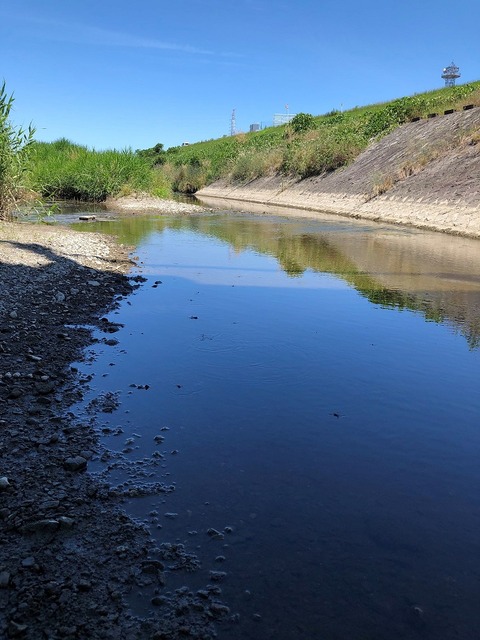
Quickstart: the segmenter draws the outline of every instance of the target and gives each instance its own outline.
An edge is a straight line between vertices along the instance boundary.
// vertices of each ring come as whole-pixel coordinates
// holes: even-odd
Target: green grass
[[[134,192],[147,192],[160,197],[168,197],[170,189],[164,175],[152,166],[148,160],[130,150],[115,151],[117,150],[98,151],[90,150],[83,146],[75,144],[64,138],[52,143],[35,142],[33,146],[33,168],[30,178],[31,188],[45,198],[52,199],[74,199],[97,202],[103,201],[110,196],[127,195]]]
[[[395,100],[391,102],[355,108],[344,112],[333,112],[321,116],[302,118],[308,126],[283,125],[256,132],[201,142],[184,147],[173,147],[162,153],[162,170],[171,182],[175,190],[193,192],[219,178],[225,178],[234,183],[245,183],[257,177],[279,173],[300,178],[326,173],[350,163],[373,141],[387,134],[400,125],[416,117],[426,117],[431,113],[441,113],[448,109],[460,109],[466,104],[480,105],[480,81],[469,84],[446,88]]]

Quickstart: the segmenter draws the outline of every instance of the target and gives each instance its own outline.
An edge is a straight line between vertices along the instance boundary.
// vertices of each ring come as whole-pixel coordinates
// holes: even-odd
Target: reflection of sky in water
[[[166,454],[153,479],[176,483],[177,491],[165,498],[155,497],[134,501],[128,508],[141,519],[156,509],[162,529],[151,529],[161,540],[179,540],[198,553],[204,566],[199,573],[180,579],[195,588],[204,585],[219,553],[228,558],[220,568],[229,573],[222,587],[226,599],[242,621],[219,631],[224,640],[359,639],[476,638],[480,629],[478,532],[480,528],[479,354],[447,325],[425,321],[424,313],[374,304],[344,278],[306,268],[305,274],[291,278],[280,267],[276,258],[254,249],[235,251],[228,242],[190,229],[167,229],[145,235],[136,251],[147,280],[111,319],[125,324],[115,348],[98,345],[92,396],[104,391],[120,392],[121,407],[113,415],[101,415],[104,424],[123,427],[124,435],[105,439],[109,446],[121,450],[125,439],[135,434],[135,449],[126,456],[132,459],[150,458],[156,449]],[[235,531],[220,542],[206,536],[208,527],[220,529],[228,525]],[[170,427],[160,448],[152,440],[163,426]],[[352,270],[351,263],[332,251],[335,264]],[[359,262],[371,259],[358,247],[351,247]],[[216,220],[220,236],[232,220]],[[179,514],[173,521],[163,516],[165,511]],[[280,223],[276,220],[271,233],[278,236]],[[147,392],[130,386],[149,384]]]
[[[349,286],[336,278],[325,274],[321,277],[307,272],[299,282],[286,277],[284,271],[280,268],[276,259],[272,257],[265,257],[259,262],[259,254],[248,250],[236,251],[226,248],[224,244],[215,244],[208,238],[197,233],[167,230],[160,234],[155,233],[149,236],[147,245],[148,257],[141,269],[141,273],[146,276],[162,275],[183,277],[203,285],[216,285],[297,288],[345,288]],[[176,235],[181,237],[180,241],[181,247],[172,255],[168,254],[168,247]],[[158,253],[160,258],[170,258],[159,262],[151,257],[152,252]],[[142,261],[142,246],[136,251]]]

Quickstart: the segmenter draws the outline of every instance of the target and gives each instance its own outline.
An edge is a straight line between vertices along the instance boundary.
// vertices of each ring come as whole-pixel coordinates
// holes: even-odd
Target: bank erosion
[[[299,208],[314,211],[324,211],[344,215],[407,225],[480,238],[480,107],[468,109],[406,123],[367,147],[351,164],[333,171],[302,179],[277,173],[244,182],[223,178],[201,189],[197,194],[201,199],[221,198]]]

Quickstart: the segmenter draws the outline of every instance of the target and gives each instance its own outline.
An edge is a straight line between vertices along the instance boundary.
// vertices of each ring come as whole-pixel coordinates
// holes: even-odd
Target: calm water
[[[325,640],[467,639],[480,637],[480,392],[480,244],[474,241],[328,217],[318,220],[220,213],[177,218],[127,218],[84,228],[115,232],[123,242],[136,245],[140,273],[148,279],[110,319],[123,323],[116,346],[97,345],[97,359],[85,368],[95,375],[88,400],[105,391],[119,392],[120,407],[112,414],[105,414],[100,426],[123,427],[122,435],[105,437],[105,445],[121,452],[130,437],[134,439],[127,459],[145,459],[158,450],[165,455],[151,479],[175,483],[175,493],[134,500],[127,506],[132,514],[151,523],[152,532],[161,541],[182,541],[202,559],[201,571],[169,580],[168,590],[186,581],[192,588],[206,584],[210,570],[224,570],[223,598],[241,620],[218,629],[220,638],[236,640],[287,640],[309,638]],[[209,528],[234,530],[219,541],[206,535]],[[158,433],[166,438],[159,446],[153,439]],[[130,385],[149,385],[148,391]]]

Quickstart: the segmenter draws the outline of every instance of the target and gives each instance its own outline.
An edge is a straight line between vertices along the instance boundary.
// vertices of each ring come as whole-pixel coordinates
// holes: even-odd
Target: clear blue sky
[[[136,0],[4,0],[0,5],[0,79],[5,79],[8,91],[15,93],[14,123],[37,126],[37,139],[49,141],[62,137],[97,148],[147,148],[161,141],[167,147],[229,134],[232,109],[236,109],[237,128],[246,131],[253,122],[272,123],[273,113],[288,111],[317,114],[390,99],[441,87],[441,70],[453,60],[460,68],[463,82],[480,79],[480,54],[479,50],[480,0],[466,0],[456,3],[439,0],[365,0],[359,1],[285,0]]]

